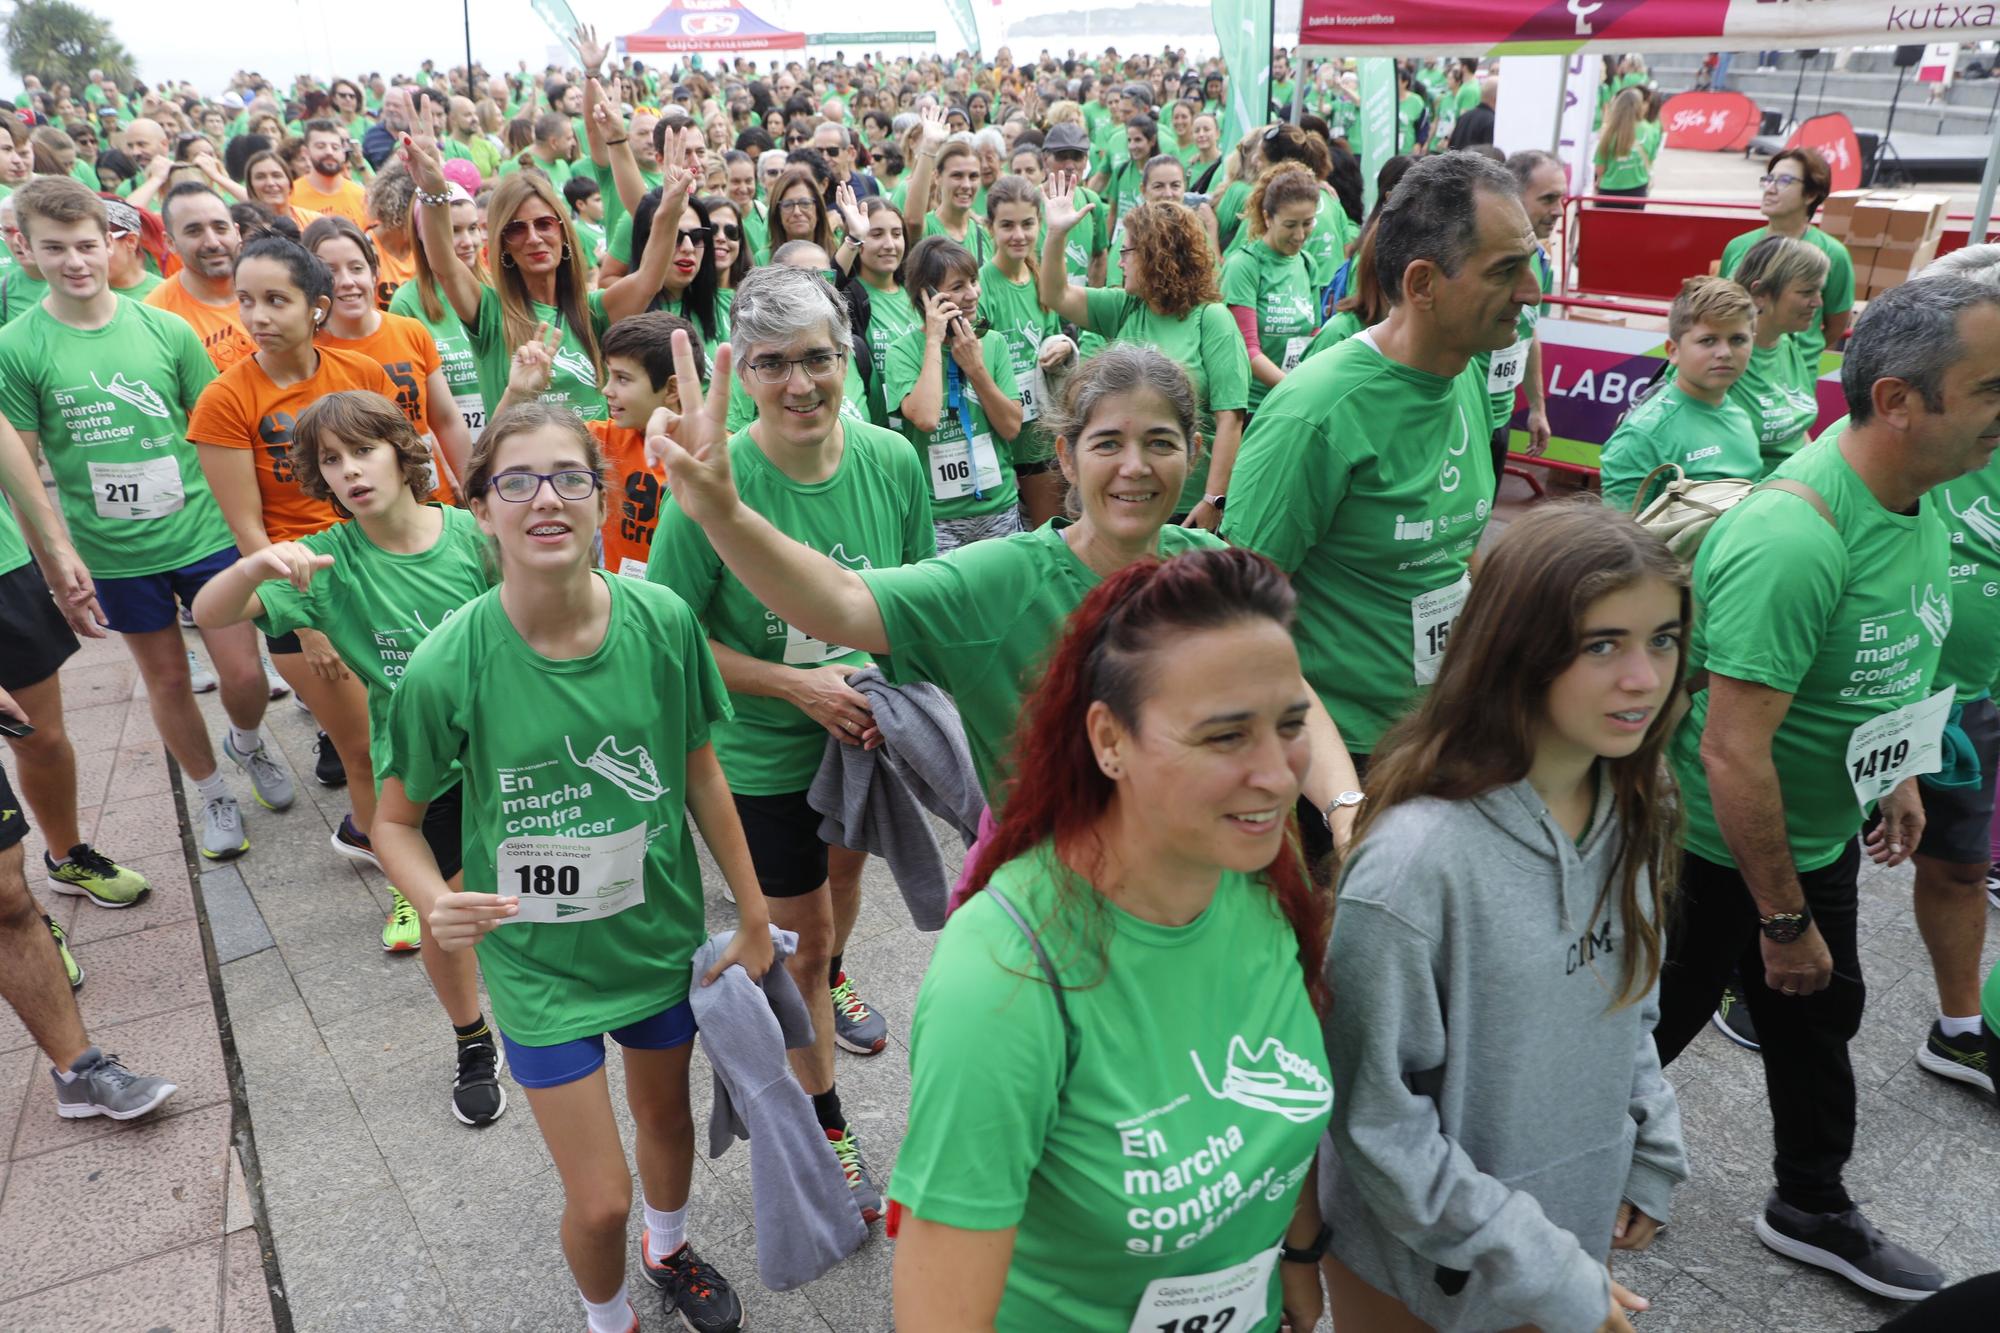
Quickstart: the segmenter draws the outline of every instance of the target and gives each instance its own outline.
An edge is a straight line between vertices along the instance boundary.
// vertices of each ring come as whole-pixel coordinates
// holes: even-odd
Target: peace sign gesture
[[[677,415],[664,407],[655,410],[646,429],[646,458],[649,466],[664,466],[669,474],[670,488],[681,508],[703,527],[726,520],[742,502],[733,482],[728,451],[727,411],[730,394],[732,349],[728,343],[719,344],[712,363],[710,384],[701,388],[687,332],[675,331],[671,339],[681,413]]]
[[[541,321],[532,338],[523,342],[513,353],[505,395],[508,403],[534,401],[548,388],[552,375],[554,358],[563,341],[563,328]]]

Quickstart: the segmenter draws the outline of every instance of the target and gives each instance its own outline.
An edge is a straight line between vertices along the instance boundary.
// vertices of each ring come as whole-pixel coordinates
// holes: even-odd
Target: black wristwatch
[[[1324,1256],[1328,1248],[1331,1234],[1329,1226],[1323,1223],[1311,1245],[1304,1249],[1296,1249],[1286,1244],[1281,1244],[1281,1257],[1285,1262],[1299,1264],[1317,1264]]]
[[[1760,917],[1758,924],[1763,936],[1773,942],[1784,944],[1793,942],[1800,938],[1812,920],[1808,905],[1802,904],[1798,912],[1776,913]]]

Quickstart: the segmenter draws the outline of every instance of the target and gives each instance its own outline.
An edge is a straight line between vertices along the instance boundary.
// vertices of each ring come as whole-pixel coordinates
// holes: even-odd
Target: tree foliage
[[[4,44],[9,65],[19,76],[36,75],[47,88],[62,80],[80,95],[91,69],[98,69],[121,84],[129,84],[137,73],[130,52],[116,37],[109,22],[69,0],[18,0],[6,22]]]

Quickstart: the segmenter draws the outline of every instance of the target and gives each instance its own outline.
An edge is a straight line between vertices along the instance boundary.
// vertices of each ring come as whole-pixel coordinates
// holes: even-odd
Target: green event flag
[[[1223,138],[1224,148],[1239,142],[1245,135],[1269,122],[1271,54],[1272,50],[1271,7],[1265,0],[1215,0],[1213,25],[1227,69],[1228,103]]]
[[[1383,166],[1394,152],[1397,134],[1397,81],[1393,59],[1386,57],[1369,57],[1359,60],[1358,79],[1363,152],[1361,165],[1364,189],[1364,209],[1372,211],[1376,198],[1376,182]]]
[[[944,8],[950,14],[964,39],[967,50],[977,52],[980,46],[978,24],[971,0],[945,0]]]

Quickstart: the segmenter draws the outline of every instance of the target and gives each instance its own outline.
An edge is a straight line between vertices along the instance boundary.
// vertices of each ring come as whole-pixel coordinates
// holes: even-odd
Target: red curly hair
[[[1168,202],[1145,203],[1122,218],[1137,263],[1144,278],[1145,301],[1155,312],[1173,318],[1184,318],[1200,306],[1221,301],[1217,277],[1218,270],[1207,236],[1193,213],[1182,205]]]

